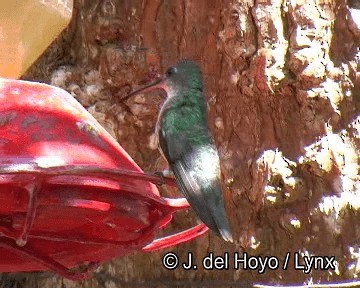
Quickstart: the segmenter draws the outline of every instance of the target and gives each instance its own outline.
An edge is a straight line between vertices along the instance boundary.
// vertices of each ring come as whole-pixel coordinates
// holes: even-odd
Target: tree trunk
[[[90,280],[77,284],[46,273],[8,275],[2,279],[21,278],[22,287],[115,287],[155,287],[178,286],[209,287],[248,287],[252,282],[273,284],[342,282],[360,277],[360,187],[359,179],[360,83],[360,27],[355,16],[356,10],[348,7],[345,0],[288,1],[272,0],[243,1],[217,0],[178,1],[142,0],[125,1],[105,0],[77,0],[71,25],[27,73],[23,78],[50,83],[65,89],[74,95],[119,142],[145,171],[160,171],[166,167],[166,163],[153,143],[155,123],[163,98],[156,94],[139,96],[122,103],[119,99],[133,89],[150,81],[180,59],[191,59],[198,63],[203,72],[210,124],[221,158],[224,197],[236,244],[227,244],[210,232],[206,236],[169,250],[177,254],[181,262],[186,261],[188,252],[192,252],[198,263],[198,269],[189,271],[183,269],[167,270],[162,266],[162,258],[166,251],[148,254],[138,254],[116,259],[98,269]],[[309,275],[294,267],[295,253],[304,256],[335,256],[337,269],[311,269]],[[229,270],[204,270],[200,261],[211,252],[221,256],[229,252]],[[249,257],[273,257],[262,274],[254,258],[248,264],[254,268],[245,270],[242,263],[237,270],[234,266],[235,251],[242,257],[245,251]],[[188,228],[198,220],[188,211],[172,220],[173,231]],[[290,258],[287,269],[282,269],[287,254]],[[278,261],[279,267],[271,268]]]

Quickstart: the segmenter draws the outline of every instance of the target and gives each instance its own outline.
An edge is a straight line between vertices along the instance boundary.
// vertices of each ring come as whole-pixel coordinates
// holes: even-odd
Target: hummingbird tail
[[[233,243],[233,239],[227,215],[225,210],[223,197],[220,186],[220,182],[216,182],[211,189],[208,189],[206,198],[207,206],[211,214],[219,234],[225,241]]]
[[[219,227],[219,231],[220,233],[222,238],[226,241],[232,243],[234,242],[233,239],[232,235],[230,231],[231,230],[220,228]]]
[[[221,236],[225,241],[233,243],[233,239],[232,234],[230,230],[229,224],[224,207],[222,201],[221,202],[221,206],[216,209],[217,210],[212,213],[214,220],[216,224],[216,228],[218,229],[219,233]],[[212,207],[208,207],[211,209],[212,211]]]
[[[229,224],[224,207],[220,184],[217,182],[214,187],[203,188],[187,170],[181,161],[179,161],[171,165],[178,186],[189,202],[191,206],[197,215],[202,221],[205,224],[213,231],[220,236],[227,242],[233,242],[233,238],[231,234]]]

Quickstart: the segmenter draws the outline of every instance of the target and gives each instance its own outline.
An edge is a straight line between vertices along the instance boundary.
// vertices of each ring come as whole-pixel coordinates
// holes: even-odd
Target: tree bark
[[[188,252],[192,252],[198,262],[212,251],[215,256],[229,252],[231,265],[228,270],[206,270],[200,267],[196,270],[186,271],[180,268],[170,271],[162,266],[162,257],[166,251],[148,254],[138,254],[116,259],[98,269],[90,280],[77,284],[46,273],[15,275],[27,281],[19,282],[22,287],[34,287],[32,282],[41,287],[153,287],[180,286],[207,287],[248,287],[252,282],[273,284],[342,282],[360,277],[360,223],[359,142],[360,120],[359,112],[360,96],[360,25],[356,23],[355,10],[348,6],[346,0],[286,1],[275,0],[153,1],[77,0],[71,25],[32,67],[23,78],[54,84],[72,93],[119,142],[144,171],[160,171],[167,166],[153,142],[155,123],[163,98],[158,95],[138,96],[123,103],[119,99],[134,88],[150,81],[180,59],[193,59],[203,70],[209,117],[209,125],[214,135],[221,159],[224,197],[236,244],[227,244],[210,232],[205,236],[170,250],[177,254],[181,261],[186,261]],[[308,274],[294,268],[294,252],[309,256],[336,256],[337,270],[313,270]],[[238,252],[240,257],[245,250],[249,256],[276,257],[279,261],[280,268],[259,273],[260,265],[255,269],[234,269],[233,253]],[[190,211],[172,221],[172,230],[186,229],[197,221]],[[288,252],[291,257],[288,268],[284,270],[282,266]],[[14,275],[6,275],[6,279],[13,279]]]

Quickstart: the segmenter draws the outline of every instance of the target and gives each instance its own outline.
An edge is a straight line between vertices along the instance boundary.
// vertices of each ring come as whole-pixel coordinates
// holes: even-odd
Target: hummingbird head
[[[202,92],[203,90],[203,82],[201,72],[198,66],[193,62],[188,60],[184,60],[179,62],[174,66],[170,67],[166,72],[163,80],[164,84],[169,90],[173,89],[177,89],[181,87],[183,89],[194,89],[198,90]]]
[[[132,92],[125,97],[124,100],[128,98],[137,94],[142,93],[150,92],[156,89],[161,89],[165,90],[169,97],[174,96],[179,89],[183,89],[196,90],[202,92],[203,90],[203,82],[201,72],[198,66],[193,62],[189,60],[182,60],[175,65],[167,69],[167,70],[163,77],[151,83]]]

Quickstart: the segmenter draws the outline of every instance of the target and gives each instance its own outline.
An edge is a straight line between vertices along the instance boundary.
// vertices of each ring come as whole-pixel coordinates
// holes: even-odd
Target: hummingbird
[[[233,240],[225,210],[220,182],[220,163],[218,152],[208,126],[207,113],[202,75],[200,69],[193,61],[183,60],[168,69],[163,77],[150,84],[136,90],[127,95],[124,99],[142,93],[150,92],[156,89],[164,89],[168,97],[161,108],[156,125],[156,133],[161,153],[168,163],[175,177],[176,184],[202,222],[226,241],[233,242]]]

